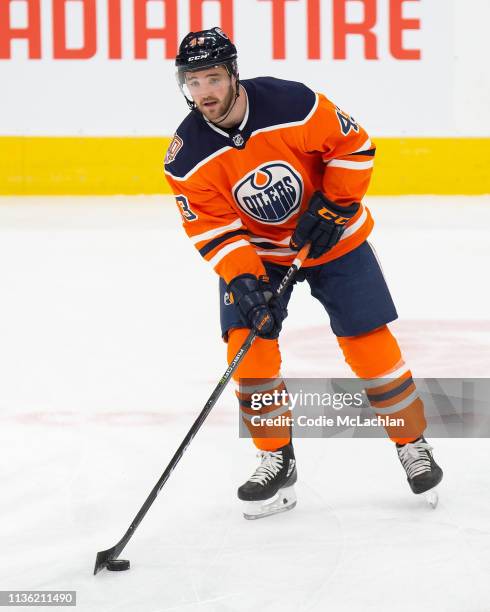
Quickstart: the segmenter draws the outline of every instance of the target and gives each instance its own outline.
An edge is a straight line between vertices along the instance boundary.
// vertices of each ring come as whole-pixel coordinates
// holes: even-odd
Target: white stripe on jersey
[[[289,244],[290,240],[290,238],[292,234],[290,234],[290,236],[285,238],[285,239],[280,240],[276,240],[268,238],[260,237],[253,235],[250,236],[250,241],[255,244],[256,242],[259,246],[261,242],[271,243],[272,244],[276,244],[279,246],[285,246]]]
[[[353,154],[361,153],[361,152],[370,150],[372,148],[372,144],[370,139],[368,138],[366,141],[360,148],[353,152]]]
[[[271,255],[275,257],[289,257],[297,254],[297,251],[295,251],[288,249],[269,249],[267,250],[258,250],[256,251],[258,255]]]
[[[372,160],[361,162],[357,161],[353,161],[339,160],[335,159],[328,162],[328,167],[335,167],[353,170],[363,170],[371,168],[374,166],[374,161]]]
[[[209,261],[212,267],[214,267],[228,254],[234,250],[246,246],[251,246],[249,242],[242,239],[228,244],[219,250]]]
[[[339,242],[347,238],[357,231],[364,223],[367,218],[367,213],[364,207],[361,205],[362,209],[362,213],[358,220],[344,231],[341,237]]]
[[[238,219],[225,226],[221,226],[213,229],[191,237],[190,239],[193,244],[216,237],[224,233],[238,229],[243,225],[241,219]]]

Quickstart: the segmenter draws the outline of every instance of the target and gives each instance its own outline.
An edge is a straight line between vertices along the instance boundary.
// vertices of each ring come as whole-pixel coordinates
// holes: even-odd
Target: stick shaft
[[[255,330],[251,330],[244,342],[231,362],[190,429],[180,445],[163,473],[133,520],[127,531],[115,547],[109,550],[115,553],[108,558],[117,558],[129,541],[151,506],[202,425],[226,387],[233,374],[242,360],[246,355],[257,335]],[[292,265],[288,269],[275,294],[278,297],[282,296],[294,279],[295,275],[302,265],[308,254],[310,244],[306,244],[299,252]],[[95,574],[98,570],[96,561]]]

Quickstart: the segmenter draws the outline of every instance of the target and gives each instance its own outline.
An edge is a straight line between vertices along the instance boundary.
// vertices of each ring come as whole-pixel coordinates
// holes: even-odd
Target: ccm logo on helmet
[[[233,189],[234,198],[241,210],[254,219],[263,223],[282,224],[288,219],[300,208],[303,192],[303,182],[299,173],[290,165],[283,161],[274,161],[260,166],[248,174],[235,185]]]

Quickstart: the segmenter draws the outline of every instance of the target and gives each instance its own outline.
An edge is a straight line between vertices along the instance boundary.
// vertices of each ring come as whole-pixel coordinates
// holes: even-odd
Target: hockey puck
[[[130,562],[129,560],[119,559],[112,559],[107,562],[107,569],[110,571],[124,571],[130,569]]]

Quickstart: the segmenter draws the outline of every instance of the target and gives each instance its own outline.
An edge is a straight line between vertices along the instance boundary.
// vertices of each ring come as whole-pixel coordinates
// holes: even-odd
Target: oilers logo
[[[273,161],[260,166],[248,174],[233,187],[234,198],[241,210],[254,219],[264,223],[281,224],[288,220],[300,207],[303,193],[303,184],[301,176],[291,165],[284,161]]]

